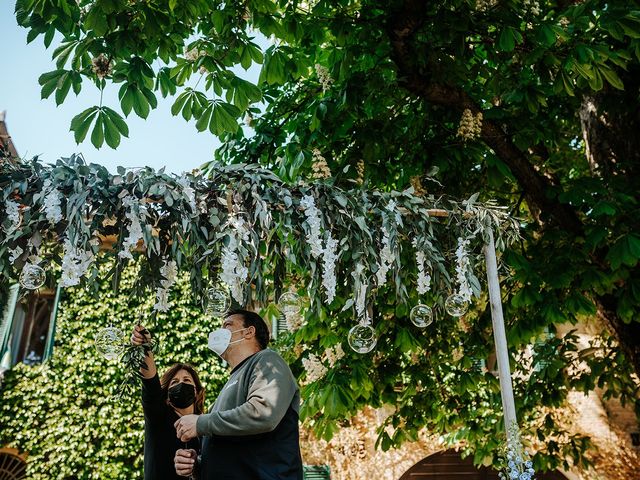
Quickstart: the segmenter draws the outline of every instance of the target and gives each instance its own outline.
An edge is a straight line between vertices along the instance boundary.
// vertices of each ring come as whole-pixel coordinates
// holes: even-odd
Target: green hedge
[[[142,478],[143,440],[143,417],[138,394],[117,398],[116,393],[124,372],[120,364],[105,359],[98,355],[93,345],[93,337],[98,330],[111,324],[130,332],[137,319],[136,313],[142,308],[150,313],[153,303],[153,293],[142,306],[132,294],[137,275],[131,268],[122,278],[119,295],[114,295],[108,280],[97,286],[97,293],[82,288],[66,289],[60,305],[53,357],[43,365],[33,366],[19,365],[6,373],[0,392],[0,446],[14,447],[28,454],[28,479],[114,479],[129,480]],[[172,291],[172,309],[166,314],[162,314],[146,324],[160,341],[157,363],[160,372],[175,361],[188,361],[196,366],[207,389],[207,408],[211,404],[228,375],[213,352],[207,348],[207,337],[215,322],[204,317],[200,305],[192,298],[187,279],[179,279]]]

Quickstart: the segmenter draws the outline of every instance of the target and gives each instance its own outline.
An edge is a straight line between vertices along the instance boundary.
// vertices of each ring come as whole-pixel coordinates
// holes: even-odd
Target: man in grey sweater
[[[222,327],[209,335],[209,347],[221,356],[232,369],[230,376],[208,414],[183,416],[175,424],[178,438],[185,442],[197,436],[202,437],[201,457],[197,458],[194,450],[177,450],[175,457],[175,468],[179,475],[196,477],[203,480],[302,480],[303,472],[299,446],[299,431],[298,424],[300,397],[296,381],[289,367],[279,354],[267,348],[269,340],[269,330],[263,319],[255,313],[243,310],[235,310],[227,314]]]

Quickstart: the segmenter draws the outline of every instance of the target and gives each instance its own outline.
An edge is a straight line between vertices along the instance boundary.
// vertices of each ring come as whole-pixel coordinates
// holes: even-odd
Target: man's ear
[[[251,337],[255,337],[256,333],[256,331],[255,326],[250,326],[245,334],[246,335],[250,335]]]

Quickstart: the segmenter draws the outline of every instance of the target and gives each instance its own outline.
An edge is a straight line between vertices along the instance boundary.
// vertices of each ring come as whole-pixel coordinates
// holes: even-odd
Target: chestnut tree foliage
[[[287,183],[310,177],[321,155],[332,172],[331,184],[347,188],[412,189],[417,193],[467,198],[479,190],[481,199],[496,199],[522,219],[522,241],[502,255],[503,298],[514,371],[516,400],[522,426],[540,444],[534,460],[537,468],[552,468],[571,461],[585,463],[586,438],[563,434],[551,408],[562,406],[570,389],[589,391],[598,386],[626,401],[637,402],[640,365],[640,230],[638,208],[640,185],[640,108],[640,5],[638,1],[456,0],[430,2],[421,0],[232,1],[176,0],[17,0],[16,17],[32,41],[42,35],[46,47],[53,47],[53,70],[41,75],[42,97],[54,96],[58,104],[88,84],[119,89],[119,104],[91,106],[73,118],[70,126],[78,143],[90,135],[93,145],[116,147],[129,132],[125,119],[131,114],[146,118],[160,95],[175,97],[172,111],[201,131],[208,129],[223,141],[214,158],[224,164],[251,163],[270,169]],[[462,327],[448,320],[423,333],[408,325],[406,307],[394,303],[392,290],[380,293],[377,309],[381,338],[375,354],[329,371],[325,380],[306,386],[305,420],[325,436],[364,405],[396,405],[379,437],[383,448],[401,444],[425,427],[453,442],[463,440],[478,462],[491,457],[498,444],[500,404],[497,378],[472,363],[473,358],[489,358],[493,348],[488,307],[481,301]],[[322,309],[303,329],[280,340],[297,372],[303,372],[293,344],[334,345],[336,340]],[[595,322],[603,331],[587,350],[581,347],[575,334],[555,336],[557,325]],[[256,85],[236,73],[256,63],[262,66]]]

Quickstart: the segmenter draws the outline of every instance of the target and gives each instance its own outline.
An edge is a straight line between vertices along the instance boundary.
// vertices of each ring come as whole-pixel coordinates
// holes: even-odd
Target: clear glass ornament
[[[419,328],[425,328],[430,325],[433,321],[434,316],[432,308],[423,304],[419,304],[414,306],[410,312],[410,319],[413,324]]]
[[[374,330],[371,325],[365,324],[358,324],[351,328],[348,335],[348,342],[350,346],[355,352],[363,354],[371,352],[375,347],[377,343],[377,338]]]
[[[36,264],[32,263],[26,263],[23,268],[20,275],[19,280],[21,286],[26,289],[33,290],[40,288],[45,282],[46,278],[46,273],[44,269]]]
[[[282,294],[279,298],[277,304],[279,309],[283,314],[287,315],[296,314],[300,312],[301,308],[301,299],[296,293],[291,291],[287,291]]]
[[[466,313],[468,309],[469,304],[462,295],[458,294],[451,294],[445,301],[445,309],[451,316],[456,317],[460,317]]]
[[[95,336],[94,341],[95,347],[99,354],[108,360],[116,360],[123,354],[125,347],[125,334],[121,329],[110,326],[100,330]]]
[[[231,298],[228,290],[221,287],[213,287],[206,290],[203,300],[203,307],[206,315],[214,317],[219,317],[225,314],[229,310],[231,303]]]

